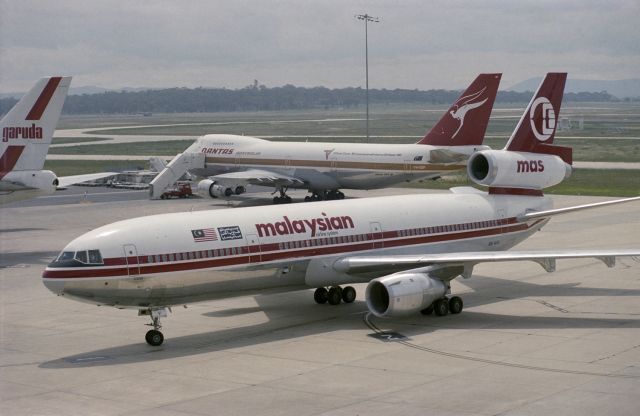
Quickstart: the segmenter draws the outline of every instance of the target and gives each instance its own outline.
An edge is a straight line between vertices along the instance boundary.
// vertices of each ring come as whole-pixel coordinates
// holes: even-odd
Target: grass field
[[[110,140],[110,139],[91,137],[54,137],[52,140],[52,144],[58,144],[77,143],[94,142],[99,141]]]
[[[199,114],[166,114],[149,117],[137,116],[100,116],[64,117],[58,128],[95,128],[94,134],[120,135],[124,134],[149,135],[149,141],[130,143],[106,143],[50,149],[51,154],[89,155],[157,155],[170,157],[185,150],[194,139],[162,141],[153,140],[153,136],[170,135],[195,136],[214,133],[241,134],[263,137],[278,141],[364,142],[365,121],[363,108],[346,110],[324,110]],[[573,147],[575,161],[612,162],[640,162],[640,105],[636,103],[605,103],[583,104],[570,103],[564,105],[560,116],[562,129],[556,134],[556,143]],[[430,129],[446,110],[445,106],[387,105],[373,105],[371,113],[371,143],[414,143]],[[549,191],[555,193],[598,195],[637,195],[640,188],[640,171],[620,170],[577,170],[570,179]],[[503,147],[519,119],[525,104],[511,106],[503,105],[494,108],[487,130],[486,144],[494,148]],[[108,170],[133,169],[147,164],[139,161],[48,161],[46,166],[60,175],[67,175]],[[462,173],[454,182],[430,182],[408,185],[438,188],[469,184]],[[67,143],[98,140],[91,137],[74,139],[63,137],[53,143]],[[113,129],[121,126],[146,126],[142,128]]]
[[[570,146],[574,148],[574,160],[581,161],[616,162],[640,162],[640,140],[624,139],[558,139],[557,143]],[[63,154],[80,155],[93,154],[116,155],[149,155],[172,156],[183,151],[193,143],[193,139],[183,140],[155,141],[112,144],[99,144],[88,146],[74,146],[50,149],[50,154]],[[398,139],[394,140],[386,138],[372,138],[371,143],[411,143],[417,140]],[[485,143],[493,148],[502,148],[508,139],[486,139]],[[331,137],[313,137],[308,140],[315,142],[321,141],[336,142],[348,141],[347,139]],[[292,138],[270,138],[274,141],[300,141]]]
[[[575,169],[570,177],[559,185],[546,189],[544,193],[563,195],[619,196],[623,197],[640,196],[640,170],[625,170]],[[463,171],[435,181],[414,182],[403,184],[404,187],[408,187],[445,190],[455,186],[472,186],[482,190],[486,189],[472,183]]]

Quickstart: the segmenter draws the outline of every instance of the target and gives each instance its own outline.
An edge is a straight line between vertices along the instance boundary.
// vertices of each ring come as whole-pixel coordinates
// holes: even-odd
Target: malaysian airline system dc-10
[[[538,231],[555,215],[610,204],[636,200],[640,197],[558,209],[552,209],[552,200],[541,190],[559,183],[571,173],[572,149],[552,144],[556,128],[566,77],[566,73],[550,73],[544,79],[504,149],[477,151],[469,160],[467,171],[474,183],[489,186],[486,193],[471,187],[454,188],[447,194],[410,195],[227,210],[164,214],[131,219],[100,227],[81,236],[69,243],[43,273],[43,283],[55,294],[77,300],[120,308],[135,308],[142,315],[150,315],[154,329],[147,332],[146,341],[154,347],[163,343],[160,321],[173,305],[244,295],[315,288],[314,299],[319,303],[354,302],[356,290],[347,284],[368,283],[365,296],[368,309],[378,317],[397,317],[420,312],[441,316],[460,313],[463,307],[462,298],[451,295],[450,281],[459,276],[470,277],[476,264],[486,262],[528,260],[538,262],[548,271],[554,271],[556,259],[596,257],[612,267],[617,256],[640,256],[640,249],[616,250],[579,250],[507,251]]]
[[[22,200],[52,193],[58,188],[62,188],[73,184],[113,175],[113,173],[101,173],[63,177],[57,177],[53,172],[43,169],[46,157],[71,81],[71,77],[47,77],[39,80],[0,121],[0,127],[2,131],[2,142],[0,146],[0,204]]]
[[[501,74],[480,74],[425,136],[415,144],[330,143],[310,142],[274,142],[253,137],[219,134],[211,134],[200,137],[185,152],[178,154],[151,183],[151,198],[159,198],[165,189],[186,172],[208,178],[198,182],[198,193],[206,197],[229,197],[244,193],[247,185],[259,185],[273,187],[278,194],[273,199],[273,203],[289,203],[292,199],[286,193],[289,188],[307,189],[311,194],[305,197],[306,201],[344,199],[344,193],[339,189],[379,189],[412,180],[435,178],[452,171],[464,169],[468,157],[475,151],[488,148],[482,144],[497,92]]]

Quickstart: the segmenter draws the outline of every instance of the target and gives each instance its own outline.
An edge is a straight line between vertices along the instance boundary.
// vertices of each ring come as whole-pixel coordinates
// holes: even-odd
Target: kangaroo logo
[[[555,112],[553,106],[546,97],[541,96],[535,99],[531,106],[530,115],[530,124],[533,132],[537,140],[543,142],[549,139],[555,130],[557,121]],[[541,131],[536,127],[535,118],[536,109],[541,105],[541,114],[542,120]]]
[[[468,111],[472,110],[481,106],[489,99],[485,98],[484,100],[476,102],[471,102],[481,96],[487,87],[484,87],[483,89],[477,92],[460,98],[453,106],[454,110],[449,111],[449,113],[452,117],[460,122],[460,124],[458,128],[452,136],[451,139],[455,138],[463,126],[465,117]]]

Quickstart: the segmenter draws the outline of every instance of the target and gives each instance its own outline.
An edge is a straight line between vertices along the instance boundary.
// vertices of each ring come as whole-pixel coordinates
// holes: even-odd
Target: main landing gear
[[[437,316],[445,316],[450,313],[453,314],[458,314],[462,312],[463,306],[463,302],[461,298],[457,296],[454,296],[450,298],[444,297],[439,299],[435,301],[428,307],[422,310],[421,313],[424,315],[429,315],[433,313]]]
[[[150,324],[145,324],[148,326],[152,326],[154,329],[148,331],[145,336],[145,339],[148,344],[152,346],[159,346],[164,342],[164,337],[160,330],[162,327],[160,321],[160,317],[167,317],[168,315],[169,308],[155,308],[151,309],[139,310],[139,315],[147,315],[151,317],[152,323]]]
[[[356,291],[353,287],[349,286],[342,288],[339,286],[333,286],[328,289],[323,287],[316,289],[314,293],[314,299],[316,303],[321,304],[328,303],[332,305],[337,305],[341,303],[341,301],[345,303],[351,303],[355,300],[356,296]]]
[[[276,204],[285,204],[290,203],[292,202],[292,198],[285,194],[288,189],[287,187],[281,187],[276,189],[276,192],[279,192],[280,194],[279,196],[275,196],[273,199],[273,203]]]
[[[330,190],[326,191],[312,191],[312,196],[306,196],[304,200],[307,202],[326,200],[339,200],[344,199],[345,195],[341,191],[337,190]]]

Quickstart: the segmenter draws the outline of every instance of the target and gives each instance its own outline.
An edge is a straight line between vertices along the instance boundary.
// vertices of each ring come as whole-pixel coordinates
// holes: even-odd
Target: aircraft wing
[[[227,186],[234,186],[247,184],[265,186],[286,186],[303,185],[304,181],[298,178],[266,170],[256,169],[251,169],[243,171],[221,174],[210,177],[210,179],[217,181],[215,182]]]
[[[554,272],[556,259],[595,258],[601,260],[609,267],[613,267],[617,257],[637,257],[636,261],[640,261],[640,249],[594,250],[582,250],[525,251],[470,252],[416,255],[349,256],[341,258],[333,263],[333,267],[336,271],[351,275],[375,272],[385,272],[392,273],[435,265],[446,266],[464,266],[465,272],[464,277],[469,277],[471,270],[476,264],[488,262],[527,261],[533,261],[539,264],[548,272]],[[465,275],[468,269],[469,275]]]
[[[104,178],[111,176],[117,175],[117,172],[101,172],[103,173],[86,174],[61,177],[58,177],[58,188],[64,188],[76,184],[93,180]]]

